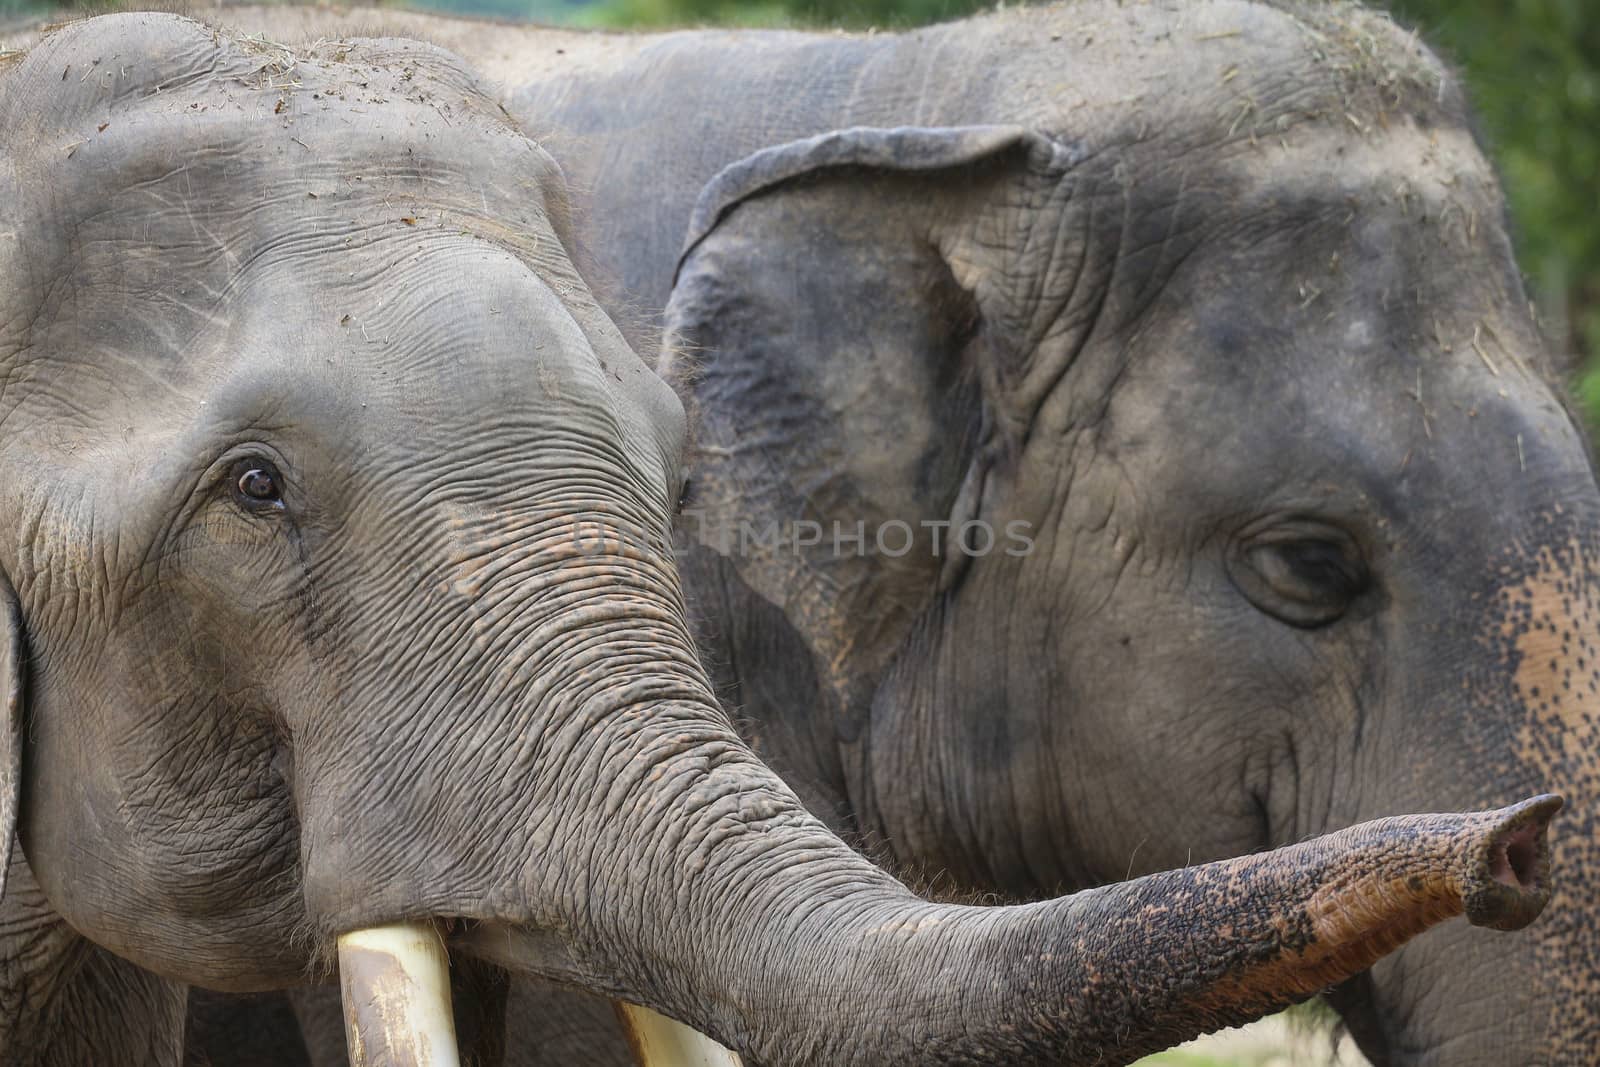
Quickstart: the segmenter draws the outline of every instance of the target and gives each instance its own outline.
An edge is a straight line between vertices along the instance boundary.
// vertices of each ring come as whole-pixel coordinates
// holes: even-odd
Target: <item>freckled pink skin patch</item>
[[[1541,969],[1564,992],[1543,1030],[1551,1045],[1529,1055],[1528,1062],[1574,1062],[1558,1034],[1600,1034],[1600,933],[1591,920],[1600,868],[1600,849],[1593,813],[1600,789],[1600,608],[1593,596],[1600,559],[1592,546],[1573,541],[1556,547],[1542,546],[1528,562],[1525,579],[1508,584],[1500,595],[1501,617],[1499,651],[1516,658],[1514,686],[1527,716],[1513,743],[1517,754],[1538,776],[1542,787],[1565,795],[1569,807],[1552,830],[1554,892],[1536,943]],[[1517,841],[1510,841],[1498,880],[1514,883],[1525,856]]]

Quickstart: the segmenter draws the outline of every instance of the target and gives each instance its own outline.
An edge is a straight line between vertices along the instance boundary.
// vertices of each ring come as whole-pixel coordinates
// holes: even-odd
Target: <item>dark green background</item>
[[[1521,265],[1533,285],[1546,335],[1571,372],[1593,427],[1600,428],[1600,0],[1391,0],[1394,13],[1463,67],[1480,115],[1483,135],[1504,175],[1519,243]],[[417,6],[562,24],[653,27],[702,24],[898,27],[958,16],[990,6],[991,0],[418,0]],[[35,0],[0,0],[0,15],[60,6]]]

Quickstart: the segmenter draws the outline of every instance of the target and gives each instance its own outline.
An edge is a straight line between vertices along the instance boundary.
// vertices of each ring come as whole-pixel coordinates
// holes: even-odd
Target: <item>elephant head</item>
[[[1234,13],[1246,26],[1215,79],[1154,38],[1181,35],[1161,13],[1145,46],[1083,51],[1076,62],[1117,64],[1108,81],[1169,105],[1042,113],[1037,126],[850,128],[772,147],[725,168],[700,196],[675,283],[663,369],[684,395],[696,432],[686,524],[691,588],[707,590],[707,642],[758,747],[813,805],[905,867],[953,887],[1030,898],[1282,844],[1385,811],[1493,804],[1538,788],[1565,792],[1579,807],[1555,846],[1571,877],[1535,941],[1466,948],[1452,930],[1431,935],[1331,995],[1374,1063],[1455,1063],[1463,1042],[1521,1063],[1585,1063],[1600,1035],[1596,973],[1600,498],[1585,438],[1557,389],[1512,256],[1500,187],[1471,134],[1459,85],[1435,58],[1379,16],[1336,6]]]
[[[680,488],[685,420],[675,395],[622,342],[566,256],[560,175],[447,54],[417,42],[326,42],[297,54],[167,15],[116,15],[64,27],[0,72],[0,496],[6,729],[0,749],[0,830],[22,842],[0,951],[7,983],[7,1055],[50,1061],[102,1038],[84,1017],[98,1009],[126,1022],[125,989],[166,1011],[150,981],[252,991],[298,984],[327,959],[335,938],[395,923],[433,924],[459,950],[663,1010],[766,1062],[1111,1062],[1268,1009],[1353,974],[1408,937],[1453,914],[1507,929],[1531,921],[1549,893],[1541,838],[1553,798],[1492,813],[1379,821],[1259,857],[1191,868],[1032,907],[930,905],[843,845],[744,746],[717,705],[690,639],[668,532]],[[28,1011],[55,1021],[57,1034],[16,1033]],[[92,941],[89,967],[57,941]],[[168,1030],[145,1027],[154,1063]],[[42,974],[37,929],[53,931]],[[1552,446],[1529,436],[1532,463]]]

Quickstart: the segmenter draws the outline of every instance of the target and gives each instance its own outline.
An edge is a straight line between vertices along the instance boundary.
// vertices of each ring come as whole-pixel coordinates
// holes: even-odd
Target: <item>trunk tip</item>
[[[1496,811],[1486,836],[1475,852],[1473,870],[1465,900],[1467,918],[1472,924],[1502,930],[1518,930],[1530,924],[1541,914],[1551,895],[1550,854],[1547,833],[1552,818],[1565,805],[1562,797],[1548,793]]]

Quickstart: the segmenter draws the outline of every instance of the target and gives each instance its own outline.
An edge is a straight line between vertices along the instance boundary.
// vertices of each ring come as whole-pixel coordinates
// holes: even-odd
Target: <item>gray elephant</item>
[[[707,33],[560,46],[567,68],[511,93],[508,104],[587,194],[583,234],[619,306],[664,304],[681,351],[666,362],[697,425],[687,583],[723,693],[760,751],[842,830],[946,884],[1027,897],[1274,845],[1387,810],[1482,804],[1538,786],[1566,791],[1579,808],[1556,845],[1572,876],[1536,944],[1464,945],[1443,930],[1329,994],[1374,1063],[1589,1064],[1600,1036],[1596,693],[1598,495],[1588,449],[1555,388],[1513,259],[1499,186],[1472,137],[1459,81],[1386,17],[1348,5],[1220,2],[1177,6],[1086,3],[1010,12],[901,36]],[[879,541],[740,551],[740,525],[803,520],[833,531],[916,529],[913,551]],[[938,552],[929,522],[1033,530],[1031,554]]]
[[[333,945],[399,922],[446,941],[464,976],[490,962],[660,1009],[765,1063],[1119,1062],[1204,1029],[1241,1021],[1355,973],[1410,936],[1453,914],[1507,930],[1533,920],[1550,893],[1542,833],[1559,800],[1540,797],[1497,812],[1384,819],[1259,856],[1192,867],[1029,907],[928,904],[834,837],[741,742],[716,702],[692,643],[667,535],[683,475],[684,415],[675,396],[624,344],[562,251],[570,225],[556,169],[445,52],[409,41],[344,41],[294,52],[167,15],[115,15],[67,26],[0,68],[0,352],[4,367],[0,546],[0,836],[10,852],[0,928],[0,1055],[9,1063],[177,1063],[186,984],[239,992],[299,985],[327,964]],[[389,988],[343,976],[370,1062],[399,1062],[392,1025],[369,1010]]]
[[[1556,387],[1513,260],[1499,185],[1471,134],[1461,84],[1437,57],[1381,14],[1343,3],[1086,3],[1010,11],[901,35],[693,32],[659,35],[569,34],[410,16],[383,16],[457,48],[506,84],[506,106],[558,159],[577,192],[577,237],[600,302],[644,345],[664,316],[675,340],[661,366],[684,394],[693,422],[684,578],[719,693],[757,749],[837,831],[938,888],[1028,898],[1274,846],[1390,810],[1482,805],[1553,787],[1576,802],[1555,846],[1570,878],[1534,943],[1467,944],[1443,930],[1328,993],[1368,1057],[1378,1064],[1589,1064],[1600,1037],[1595,608],[1599,496],[1587,448]],[[951,531],[1002,534],[1016,522],[1028,535],[1027,552],[950,550]],[[346,16],[273,12],[317,33]]]

